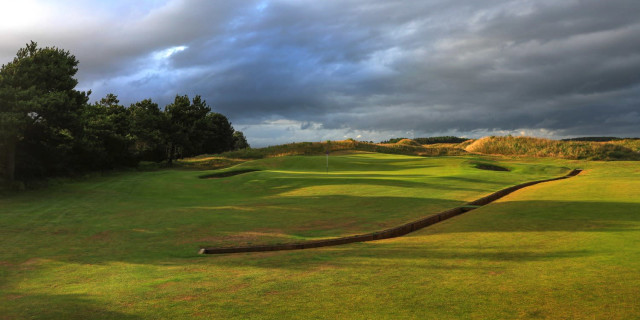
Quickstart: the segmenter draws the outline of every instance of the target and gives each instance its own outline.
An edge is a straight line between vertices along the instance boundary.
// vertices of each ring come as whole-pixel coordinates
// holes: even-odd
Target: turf
[[[263,170],[220,179],[198,179],[209,172],[170,170],[121,174],[0,198],[0,318],[256,318],[591,318],[624,319],[640,317],[640,242],[640,186],[637,162],[573,162],[544,159],[522,160],[482,157],[422,158],[394,155],[356,154],[331,157],[329,174],[324,171],[324,157],[283,157],[245,163],[228,170],[255,169]],[[301,251],[205,256],[196,255],[197,246],[276,242],[337,236],[380,229],[441,209],[455,206],[504,187],[525,181],[558,176],[577,165],[587,169],[583,175],[567,180],[547,183],[516,192],[495,203],[404,237],[381,241]],[[475,169],[478,162],[506,167],[508,172]]]

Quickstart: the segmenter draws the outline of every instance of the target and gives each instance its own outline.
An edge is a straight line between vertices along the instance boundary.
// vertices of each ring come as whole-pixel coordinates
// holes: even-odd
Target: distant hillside
[[[514,137],[510,136],[500,137],[492,136],[477,140],[466,147],[466,151],[475,153],[509,155],[518,155],[538,157],[554,157],[570,159],[603,160],[640,160],[640,140],[619,140],[612,142],[576,141],[563,141],[529,137]]]
[[[406,139],[399,140],[394,143],[378,144],[349,139],[340,141],[312,142],[303,142],[286,144],[254,149],[250,148],[213,155],[203,155],[193,158],[180,160],[179,166],[190,168],[216,168],[230,165],[239,161],[294,155],[323,155],[328,151],[332,154],[337,153],[359,151],[422,156],[454,156],[463,155],[467,152],[485,154],[526,156],[535,157],[553,157],[569,159],[602,160],[640,160],[640,139],[624,139],[607,142],[581,141],[568,141],[554,140],[530,137],[514,137],[510,136],[500,137],[493,136],[475,140],[466,140],[460,143],[442,143],[421,145],[414,140]]]
[[[439,136],[437,137],[418,138],[412,139],[422,145],[430,144],[449,143],[460,143],[464,142],[468,140],[467,138],[463,138],[452,136]]]
[[[396,143],[402,145],[421,146],[422,145],[414,140],[410,139],[403,139],[399,141]]]
[[[381,144],[389,144],[398,143],[404,140],[411,140],[416,142],[421,145],[425,145],[445,143],[461,143],[469,140],[465,138],[461,138],[453,136],[437,136],[435,137],[426,137],[410,139],[406,138],[396,138],[390,139],[386,141],[382,141]]]
[[[587,141],[608,142],[615,141],[628,140],[640,140],[640,138],[630,138],[610,137],[603,136],[601,137],[594,136],[592,137],[579,137],[562,139],[562,141]]]
[[[427,147],[414,143],[408,142],[392,144],[380,144],[351,140],[343,140],[341,141],[313,142],[307,142],[293,143],[256,149],[247,149],[223,153],[219,155],[226,158],[247,159],[258,159],[278,156],[293,155],[320,155],[324,154],[328,151],[331,153],[345,151],[360,151],[423,156],[458,155],[467,153],[463,149],[449,146],[441,146]]]
[[[593,136],[595,137],[579,137],[562,139],[561,141],[585,141],[604,142],[621,140],[624,138],[614,137],[604,137],[606,136],[599,137]]]

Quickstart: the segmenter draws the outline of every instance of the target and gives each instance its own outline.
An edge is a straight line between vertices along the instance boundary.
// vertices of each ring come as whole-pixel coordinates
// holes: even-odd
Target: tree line
[[[77,81],[74,77],[78,70],[78,60],[70,52],[54,47],[39,48],[34,41],[19,49],[14,60],[0,67],[0,174],[4,181],[41,179],[49,176],[68,175],[80,172],[137,166],[140,161],[166,161],[170,166],[175,159],[206,153],[217,153],[250,147],[241,131],[236,131],[224,115],[214,112],[199,95],[191,99],[185,95],[177,95],[172,103],[162,108],[149,98],[132,104],[128,107],[122,106],[115,94],[108,94],[97,102],[89,103],[91,91],[85,92],[76,90]]]

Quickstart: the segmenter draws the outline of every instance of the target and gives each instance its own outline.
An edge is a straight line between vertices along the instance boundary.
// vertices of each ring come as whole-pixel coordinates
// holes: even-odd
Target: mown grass
[[[0,318],[110,318],[115,319],[168,318],[177,319],[246,318],[357,318],[361,319],[526,318],[625,319],[640,317],[640,242],[640,178],[637,162],[584,162],[553,159],[511,159],[496,157],[421,158],[395,155],[355,154],[331,157],[329,173],[324,172],[324,157],[284,157],[244,163],[228,170],[253,168],[263,170],[221,179],[197,179],[203,172],[178,170],[126,173],[0,199]],[[564,174],[569,167],[585,167],[585,174],[566,180],[547,183],[517,192],[495,203],[404,237],[382,241],[300,251],[204,256],[194,254],[198,245],[233,242],[262,242],[325,237],[364,231],[469,200],[511,184]],[[479,162],[508,167],[510,172],[480,170],[472,167]]]

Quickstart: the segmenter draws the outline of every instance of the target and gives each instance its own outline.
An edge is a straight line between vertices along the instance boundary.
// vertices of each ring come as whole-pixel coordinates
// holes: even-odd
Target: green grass
[[[495,157],[424,158],[381,154],[351,154],[331,157],[329,174],[325,173],[325,158],[320,156],[271,158],[242,164],[226,170],[251,169],[263,170],[221,179],[197,179],[210,171],[165,170],[150,172],[131,172],[0,198],[0,318],[102,318],[125,319],[150,318],[275,318],[420,318],[544,318],[627,319],[640,317],[640,178],[637,162],[583,162],[549,159],[511,159]],[[301,251],[202,256],[196,254],[197,246],[280,242],[338,236],[381,229],[469,201],[505,186],[564,174],[571,167],[585,167],[584,175],[524,189],[494,203],[401,238]],[[510,168],[510,172],[480,170],[473,167],[479,162]]]

